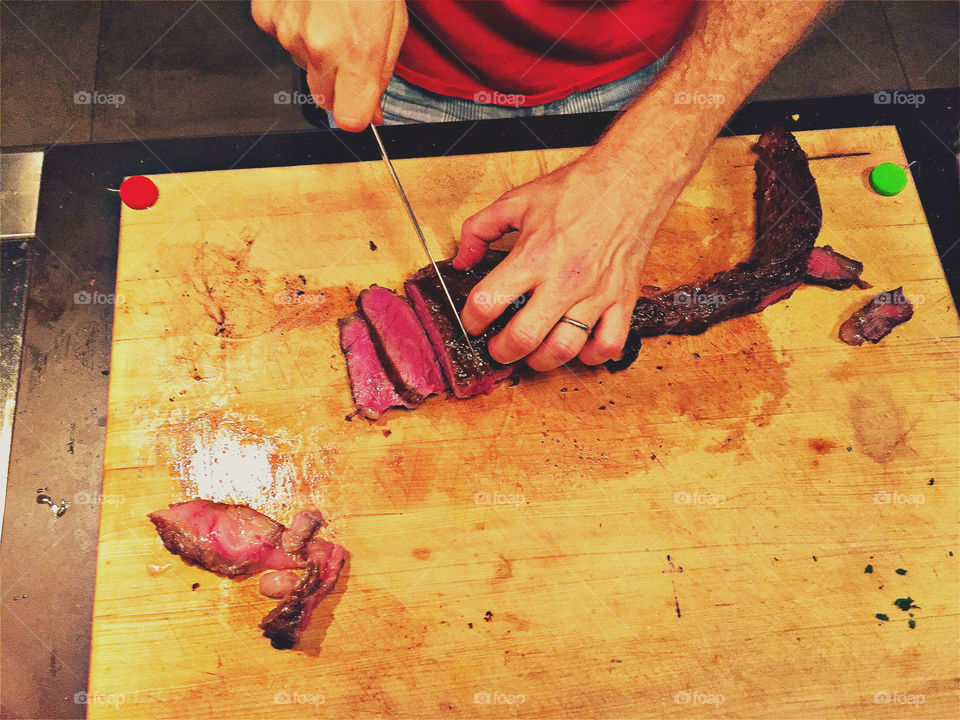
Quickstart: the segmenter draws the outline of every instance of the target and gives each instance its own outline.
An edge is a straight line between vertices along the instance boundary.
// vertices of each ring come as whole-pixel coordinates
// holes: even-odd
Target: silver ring
[[[576,320],[570,318],[564,315],[560,320],[560,322],[564,322],[574,326],[584,331],[589,335],[592,331],[589,326]]]

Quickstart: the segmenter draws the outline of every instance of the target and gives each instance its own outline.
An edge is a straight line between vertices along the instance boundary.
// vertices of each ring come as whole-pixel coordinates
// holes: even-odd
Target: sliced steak
[[[357,305],[368,324],[375,348],[388,377],[396,387],[398,394],[407,404],[418,405],[427,397],[447,388],[433,347],[417,315],[406,300],[387,288],[373,285],[359,294]]]
[[[756,144],[756,240],[751,256],[745,261],[704,281],[683,285],[652,298],[640,297],[634,308],[629,336],[621,359],[605,364],[613,372],[624,370],[637,358],[642,337],[666,334],[696,334],[723,320],[755,312],[789,296],[804,279],[810,254],[822,223],[821,205],[815,181],[809,170],[806,155],[792,134],[776,126],[761,136]]]
[[[894,327],[907,321],[913,316],[913,306],[903,294],[901,287],[891,291],[879,293],[841,325],[839,332],[840,340],[849,345],[860,346],[865,340],[875,344],[892,331]]]
[[[314,549],[313,560],[289,595],[283,598],[279,604],[263,618],[260,624],[264,636],[270,639],[272,646],[277,649],[290,649],[296,645],[314,610],[323,598],[333,589],[346,558],[345,549],[331,542],[323,541],[323,545]]]
[[[342,547],[317,536],[316,532],[324,524],[320,513],[312,510],[298,513],[288,528],[249,507],[198,499],[171,505],[149,515],[166,547],[185,561],[225,577],[247,576],[265,570],[279,571],[265,574],[260,581],[260,592],[270,597],[282,597],[280,604],[263,619],[260,626],[275,648],[288,649],[295,645],[314,608],[333,587],[345,560],[346,552]],[[299,580],[291,571],[295,569],[305,570]]]
[[[855,285],[863,290],[872,286],[868,283],[862,280],[860,276],[863,270],[863,264],[858,261],[834,251],[830,245],[813,248],[809,257],[804,281],[808,284],[824,285],[836,289],[845,289]]]
[[[387,376],[374,346],[366,320],[358,312],[338,320],[340,335],[340,345],[346,359],[347,369],[354,401],[359,413],[368,419],[375,420],[388,408],[408,406],[398,393],[394,385]]]
[[[487,347],[490,338],[501,330],[522,305],[522,297],[483,333],[470,339],[477,356],[471,353],[432,266],[428,266],[415,273],[405,284],[405,291],[426,330],[447,380],[455,396],[462,398],[489,392],[498,384],[514,374],[514,367],[498,363],[490,355]],[[450,260],[437,263],[456,306],[462,308],[471,289],[505,257],[507,253],[491,251],[479,264],[468,270],[460,271],[453,268]]]
[[[199,499],[170,505],[167,509],[151,512],[149,517],[155,526],[166,548],[189,564],[198,566],[225,577],[235,577],[254,574],[267,569],[282,569],[303,567],[306,561],[299,555],[303,542],[293,550],[284,550],[283,543],[285,527],[268,517],[244,505],[234,505]]]

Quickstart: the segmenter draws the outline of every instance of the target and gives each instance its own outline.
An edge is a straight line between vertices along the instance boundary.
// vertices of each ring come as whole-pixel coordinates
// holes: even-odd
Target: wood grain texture
[[[868,154],[811,161],[823,200],[824,226],[819,242],[865,262],[865,277],[880,291],[903,285],[917,314],[877,346],[851,348],[837,341],[838,326],[874,292],[806,287],[763,313],[721,324],[699,337],[651,338],[627,373],[566,367],[468,401],[436,397],[414,412],[390,411],[377,423],[344,419],[353,410],[334,319],[348,313],[358,290],[373,282],[395,287],[423,263],[422,252],[380,162],[156,176],[161,198],[150,211],[123,211],[114,334],[91,667],[89,717],[803,717],[958,716],[958,322],[914,186],[888,199],[869,191],[865,173],[880,161],[906,162],[893,127],[799,133],[808,155]],[[286,521],[296,508],[318,506],[351,559],[295,651],[272,651],[256,625],[275,602],[258,596],[256,581],[233,582],[187,566],[164,550],[145,514],[184,496],[178,470],[199,422],[234,422],[253,438],[275,438],[291,473],[293,497],[265,496],[256,504]],[[748,252],[753,236],[752,138],[721,139],[664,224],[644,281],[664,287],[730,266]],[[462,221],[506,190],[578,155],[579,149],[401,160],[396,166],[438,257],[452,254]],[[912,596],[915,630],[892,601]]]

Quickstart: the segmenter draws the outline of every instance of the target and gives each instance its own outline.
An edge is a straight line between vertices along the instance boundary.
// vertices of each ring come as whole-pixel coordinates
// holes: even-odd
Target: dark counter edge
[[[113,306],[75,303],[75,292],[114,292],[120,203],[115,189],[126,175],[366,161],[379,159],[372,135],[318,130],[244,136],[128,142],[54,147],[44,161],[14,428],[3,543],[0,547],[6,569],[24,560],[35,549],[21,543],[17,513],[47,511],[35,503],[35,489],[48,486],[55,495],[57,477],[73,477],[75,487],[95,498],[101,486]],[[777,123],[795,131],[877,125],[897,126],[926,213],[955,301],[960,289],[960,249],[953,249],[958,239],[960,203],[956,160],[958,89],[925,91],[923,105],[876,104],[873,95],[753,103],[742,108],[729,122],[723,135],[758,133]],[[391,152],[396,158],[497,152],[588,145],[596,141],[615,114],[596,114],[388,127],[382,132]],[[50,520],[48,542],[72,530],[88,551],[82,566],[72,566],[72,624],[68,633],[76,642],[75,688],[82,691],[86,685],[99,505],[90,503],[72,507],[61,520]],[[17,674],[17,664],[8,641],[3,654],[4,673]],[[68,716],[66,699],[50,698],[40,706]],[[6,595],[18,590],[7,586],[3,605],[7,615]],[[70,548],[61,545],[69,563]],[[35,677],[36,687],[48,686]]]

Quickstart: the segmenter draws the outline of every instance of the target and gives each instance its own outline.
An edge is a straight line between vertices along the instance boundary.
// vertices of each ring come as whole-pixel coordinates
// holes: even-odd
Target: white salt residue
[[[218,421],[205,418],[188,429],[185,443],[174,464],[184,490],[193,495],[210,500],[248,505],[263,512],[282,512],[292,507],[296,500],[298,480],[296,468],[274,439],[253,434],[245,427],[229,420]]]

